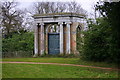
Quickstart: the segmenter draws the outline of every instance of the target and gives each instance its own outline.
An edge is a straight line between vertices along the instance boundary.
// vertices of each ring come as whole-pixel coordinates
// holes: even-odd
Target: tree
[[[82,57],[87,60],[96,61],[109,61],[111,60],[109,52],[108,53],[109,47],[109,41],[111,34],[110,36],[111,30],[108,26],[109,26],[107,21],[103,18],[98,18],[96,19],[97,23],[93,23],[90,19],[89,22],[88,26],[89,28],[88,30],[84,32],[84,42],[82,54]]]
[[[15,31],[12,35],[12,37],[4,38],[2,40],[2,56],[5,57],[31,57],[33,53],[34,43],[34,36],[32,32],[27,32],[22,30],[21,32],[20,30],[20,35],[18,32],[17,34],[17,30],[15,34]]]
[[[35,13],[38,14],[43,14],[54,13],[58,13],[61,12],[59,13],[64,12],[70,12],[84,14],[86,15],[86,11],[81,7],[81,5],[74,1],[72,2],[38,2],[34,4],[35,9]]]
[[[68,12],[76,13],[85,14],[86,14],[86,12],[81,6],[81,5],[74,1],[70,2],[66,5],[68,5]]]
[[[65,9],[66,5],[65,4],[61,2],[62,3],[54,2],[38,2],[34,4],[35,9],[35,13],[40,14],[45,14],[52,13],[63,12]]]
[[[102,2],[104,3],[99,3],[96,5],[96,9],[104,16],[102,18],[98,18],[97,17],[96,22],[91,21],[93,20],[88,20],[88,30],[84,32],[84,41],[82,57],[87,60],[98,61],[105,61],[119,63],[120,61],[120,53],[119,55],[120,51],[119,47],[120,41],[119,37],[120,35],[119,28],[120,22],[119,24],[120,19],[118,17],[120,13],[120,8],[119,3],[111,2]]]
[[[19,35],[16,30],[16,34],[14,33],[12,34],[12,38],[8,37],[10,38],[3,38],[2,41],[3,45],[2,43],[2,51],[5,52],[9,52],[22,51],[33,51],[34,45],[34,36],[32,32],[28,32],[21,30]]]
[[[2,5],[2,17],[3,15],[2,24],[2,28],[3,34],[6,34],[4,35],[10,36],[10,32],[14,31],[18,31],[18,32],[22,29],[23,29],[22,25],[23,21],[23,11],[22,11],[18,9],[16,9],[16,8],[18,4],[17,2],[12,2],[6,1],[8,2],[3,2]]]
[[[98,2],[97,6],[96,4],[97,10],[101,11],[99,12],[104,16],[102,17],[106,17],[104,18],[108,21],[109,25],[110,29],[111,27],[111,33],[112,31],[111,35],[110,48],[109,53],[110,51],[110,54],[114,57],[112,58],[116,58],[116,62],[120,63],[118,62],[120,62],[120,57],[119,59],[120,55],[119,52],[120,54],[120,47],[119,49],[120,45],[119,46],[120,42],[120,38],[119,40],[120,34],[120,27],[119,29],[120,21],[119,23],[120,19],[119,17],[120,11],[120,2]]]

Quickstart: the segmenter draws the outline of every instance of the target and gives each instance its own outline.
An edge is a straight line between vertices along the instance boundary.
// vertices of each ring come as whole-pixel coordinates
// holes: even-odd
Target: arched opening
[[[81,25],[77,25],[79,26],[76,28],[76,42],[77,46],[76,47],[77,49],[77,53],[81,53],[81,45],[82,47],[81,42],[82,44],[81,32],[82,28]]]
[[[46,29],[46,47],[47,45],[46,50],[47,53],[53,55],[61,53],[60,52],[60,41],[59,43],[60,39],[59,34],[60,30],[58,24],[50,24]]]
[[[53,24],[49,25],[46,31],[48,32],[46,33],[59,33],[60,31],[59,26],[56,24],[51,25]]]

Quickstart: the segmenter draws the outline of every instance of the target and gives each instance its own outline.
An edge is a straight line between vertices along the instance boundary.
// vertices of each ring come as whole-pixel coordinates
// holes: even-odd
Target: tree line
[[[0,26],[1,30],[2,28],[2,33],[7,36],[10,36],[10,33],[16,31],[19,33],[20,30],[24,30],[28,23],[29,27],[32,23],[33,25],[33,22],[29,23],[30,22],[25,22],[25,18],[26,19],[27,19],[26,21],[30,21],[31,18],[32,20],[31,16],[26,18],[26,15],[28,15],[28,13],[33,15],[34,14],[41,14],[54,13],[65,12],[69,12],[78,13],[86,15],[87,13],[81,6],[81,5],[74,1],[72,2],[39,2],[33,3],[33,11],[30,11],[26,9],[22,9],[24,10],[18,8],[19,4],[18,2],[10,1],[12,2],[8,1],[3,1],[2,4],[1,8],[2,10],[2,26]]]
[[[119,24],[120,18],[118,17],[120,13],[120,5],[119,7],[120,2],[98,2],[95,7],[95,9],[99,11],[100,12],[102,17],[96,18],[96,21],[94,21],[91,19],[86,20],[88,21],[88,30],[86,31],[84,31],[84,44],[82,48],[83,48],[82,53],[82,58],[84,58],[86,60],[97,61],[101,61],[114,62],[118,64],[119,64],[120,60],[120,50],[119,46],[120,40],[119,38],[120,34],[120,27],[119,29],[120,22]]]
[[[33,28],[31,28],[34,29],[33,23],[34,22],[30,20],[33,20],[32,15],[35,14],[45,14],[49,13],[70,12],[78,13],[87,15],[86,14],[86,11],[82,8],[80,4],[76,3],[75,1],[71,2],[65,2],[67,3],[61,2],[41,2],[33,3],[33,11],[31,11],[28,9],[23,9],[23,10],[19,8],[18,9],[19,4],[18,2],[10,1],[12,2],[8,1],[3,1],[2,4],[1,8],[2,10],[2,26],[0,26],[0,29],[2,29],[2,37],[3,35],[2,44],[3,42],[2,46],[2,50],[3,52],[7,52],[10,53],[8,52],[21,51],[33,51],[34,49],[34,44],[33,46],[34,40],[33,42],[34,37],[33,34],[33,30],[32,31],[28,30],[32,24]],[[27,15],[30,14],[30,16]],[[28,29],[25,28],[28,27]]]
[[[34,3],[34,5],[35,13],[39,14],[43,14],[54,13],[58,13],[69,12],[82,14],[87,15],[87,11],[84,10],[81,6],[81,5],[74,1],[70,2],[40,2]]]

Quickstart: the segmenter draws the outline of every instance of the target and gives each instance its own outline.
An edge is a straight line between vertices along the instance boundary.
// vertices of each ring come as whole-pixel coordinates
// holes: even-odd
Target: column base
[[[39,55],[37,54],[35,54],[34,53],[33,58],[35,58]]]

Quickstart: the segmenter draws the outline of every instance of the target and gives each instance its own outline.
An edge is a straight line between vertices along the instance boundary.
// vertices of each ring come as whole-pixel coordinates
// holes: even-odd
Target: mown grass
[[[82,65],[95,66],[104,67],[117,68],[118,66],[116,64],[112,63],[102,62],[98,62],[86,61],[82,60],[79,58],[5,58],[1,60],[4,61],[9,61],[16,62],[14,61],[23,62],[35,62],[48,63],[59,63],[72,64],[78,64]]]
[[[3,78],[117,78],[118,76],[118,72],[116,71],[105,70],[99,69],[89,68],[74,66],[68,66],[52,65],[36,64],[15,64],[3,63],[2,67],[3,66],[2,70],[3,72],[2,74]]]

